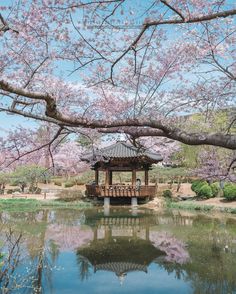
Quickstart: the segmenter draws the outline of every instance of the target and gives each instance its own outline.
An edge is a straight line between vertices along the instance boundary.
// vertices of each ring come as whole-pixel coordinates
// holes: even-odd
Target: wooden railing
[[[138,190],[136,187],[121,185],[112,185],[108,186],[102,185],[86,185],[86,191],[88,196],[103,197],[154,197],[156,194],[156,186],[140,186]]]

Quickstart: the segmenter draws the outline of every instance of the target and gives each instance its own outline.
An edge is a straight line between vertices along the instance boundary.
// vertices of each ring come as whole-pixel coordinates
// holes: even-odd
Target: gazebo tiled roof
[[[105,161],[113,159],[139,159],[144,158],[148,160],[153,163],[156,163],[163,160],[162,156],[158,153],[154,153],[143,147],[136,147],[128,143],[123,141],[119,141],[112,145],[104,148],[93,150],[95,151],[85,155],[81,158],[81,159],[88,162],[95,161]]]
[[[116,273],[117,276],[121,276],[123,274],[130,272],[136,271],[140,271],[147,272],[147,265],[143,264],[139,264],[130,262],[109,262],[107,263],[95,265],[94,270],[95,272],[99,270],[110,271]]]

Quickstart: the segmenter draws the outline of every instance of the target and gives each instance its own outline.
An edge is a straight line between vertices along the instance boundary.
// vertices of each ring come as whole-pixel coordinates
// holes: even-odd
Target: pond
[[[2,257],[0,269],[1,293],[90,293],[131,293],[166,293],[188,293],[211,294],[236,293],[236,218],[224,215],[212,217],[205,214],[197,214],[181,211],[171,211],[155,212],[143,209],[135,210],[116,207],[105,214],[102,208],[80,210],[72,209],[63,209],[41,210],[34,212],[22,212],[10,211],[0,212],[1,223],[0,232],[0,241]]]

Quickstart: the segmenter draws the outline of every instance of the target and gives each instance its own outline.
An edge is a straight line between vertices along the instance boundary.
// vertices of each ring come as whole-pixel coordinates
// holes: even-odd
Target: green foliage
[[[230,201],[232,200],[236,200],[236,184],[229,184],[225,185],[225,186],[223,190],[223,194],[224,198]]]
[[[205,211],[209,211],[213,209],[215,207],[211,205],[203,205],[188,201],[184,201],[182,202],[169,202],[168,204],[168,208],[181,209],[192,210]]]
[[[194,180],[191,186],[192,191],[194,191],[195,192],[197,196],[205,198],[209,198],[214,197],[217,195],[220,190],[220,188],[219,183],[212,183],[210,186],[206,181],[200,180]]]
[[[76,208],[88,208],[92,206],[91,203],[80,201],[69,202],[54,200],[47,200],[42,201],[34,199],[0,199],[0,210],[9,211],[35,211],[44,208],[65,208],[69,207]]]
[[[12,194],[16,192],[21,192],[21,190],[19,189],[8,189],[7,192],[7,194]]]
[[[211,188],[210,185],[206,184],[204,184],[204,186],[203,184],[199,190],[197,195],[200,197],[209,198],[213,197],[213,193]]]
[[[25,187],[29,186],[31,191],[36,191],[37,186],[39,182],[44,182],[48,180],[50,176],[46,168],[45,168],[38,166],[19,166],[12,175],[13,180],[15,184],[16,184],[20,187],[22,192],[24,192]]]
[[[9,179],[9,176],[8,175],[4,173],[0,173],[0,194],[4,194],[5,187]]]
[[[180,164],[187,168],[192,169],[196,168],[198,163],[198,156],[200,149],[200,147],[196,146],[192,146],[186,145],[181,143],[181,149],[172,156],[172,160],[175,161],[182,163]]]
[[[220,190],[220,186],[218,182],[214,182],[216,183],[212,183],[210,186],[212,190],[213,196],[214,197],[216,197],[218,194]]]
[[[65,183],[65,188],[69,188],[74,186],[75,184],[75,182],[71,181],[69,181]]]
[[[235,208],[225,207],[214,207],[213,205],[209,205],[199,204],[193,201],[187,201],[175,202],[171,201],[168,199],[170,201],[166,201],[166,204],[168,208],[177,209],[191,210],[204,211],[210,211],[214,209],[214,210],[226,213],[236,214],[236,210]]]
[[[3,260],[4,254],[2,253],[0,253],[0,271],[3,265],[4,265],[4,261]]]
[[[5,173],[0,173],[0,185],[4,184],[5,185],[9,180],[9,175]]]
[[[203,146],[192,146],[181,143],[180,145],[181,147],[179,151],[174,154],[172,159],[175,160],[185,167],[191,169],[201,168],[201,163],[199,160],[199,155],[204,151],[210,151],[214,149],[217,154],[216,160],[223,160],[232,154],[232,151],[224,149],[211,146],[201,145]],[[214,116],[209,117],[210,121],[206,121],[205,115],[200,113],[196,114],[192,114],[185,125],[186,131],[199,132],[204,128],[204,131],[209,132],[213,132],[222,131],[227,128],[227,126],[229,123],[229,111],[225,110],[215,111]],[[235,132],[235,127],[234,129],[232,125],[231,132]],[[189,125],[188,121],[193,123],[190,124]]]
[[[29,192],[35,194],[41,194],[42,190],[38,187],[32,187],[32,185],[29,189]]]
[[[203,185],[207,185],[209,184],[205,181],[201,180],[196,180],[195,182],[194,180],[191,186],[192,191],[194,191],[198,196],[199,191]]]
[[[172,193],[171,190],[167,190],[169,189],[163,191],[163,197],[167,198],[171,198],[172,197]]]

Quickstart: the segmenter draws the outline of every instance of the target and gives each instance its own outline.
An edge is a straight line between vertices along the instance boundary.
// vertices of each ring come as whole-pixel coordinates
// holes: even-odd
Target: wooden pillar
[[[105,187],[108,187],[109,185],[109,171],[107,168],[105,171]]]
[[[149,179],[148,178],[148,169],[145,169],[145,185],[148,186]]]
[[[112,171],[109,171],[109,185],[112,185]]]
[[[97,186],[99,182],[99,171],[97,170],[95,170],[95,182]]]
[[[136,170],[134,170],[136,169],[132,170],[132,186],[135,187],[136,185]]]

